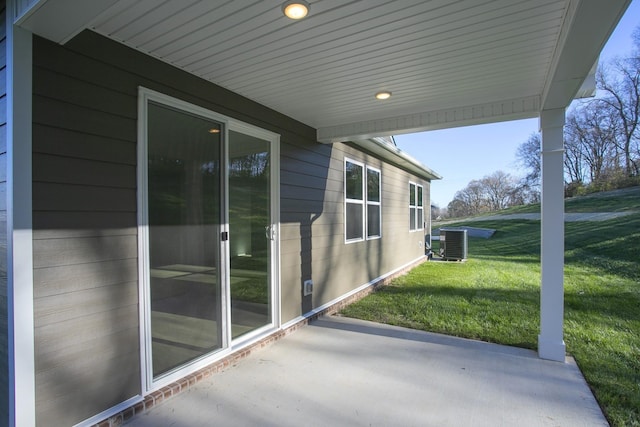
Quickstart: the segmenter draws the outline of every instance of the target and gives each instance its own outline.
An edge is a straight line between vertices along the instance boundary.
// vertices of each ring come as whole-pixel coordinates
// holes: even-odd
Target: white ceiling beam
[[[566,108],[577,95],[597,60],[601,51],[615,27],[611,25],[601,25],[602,22],[618,23],[632,0],[610,0],[606,1],[592,0],[574,0],[569,4],[558,44],[542,96],[542,110]]]
[[[372,120],[344,124],[334,126],[322,127],[317,130],[317,138],[319,142],[330,143],[372,138],[379,136],[385,136],[472,125],[537,117],[540,110],[540,99],[537,95],[528,97],[457,108],[453,108]]]

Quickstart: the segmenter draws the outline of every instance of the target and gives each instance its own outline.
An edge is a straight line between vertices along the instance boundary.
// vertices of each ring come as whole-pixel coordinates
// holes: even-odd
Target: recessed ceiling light
[[[387,99],[391,97],[392,93],[388,91],[382,91],[377,93],[376,92],[375,97],[376,99],[383,100]]]
[[[296,1],[289,1],[285,2],[282,6],[282,11],[288,18],[296,20],[304,18],[308,13],[310,9],[310,5],[305,1],[300,0]]]
[[[208,130],[209,133],[214,134],[220,133],[220,129],[218,128],[212,128]]]

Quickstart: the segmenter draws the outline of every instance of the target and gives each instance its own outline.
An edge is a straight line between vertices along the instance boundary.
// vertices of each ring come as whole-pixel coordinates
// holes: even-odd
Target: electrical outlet
[[[313,291],[313,281],[311,280],[305,280],[303,284],[303,295],[306,296],[311,295]]]

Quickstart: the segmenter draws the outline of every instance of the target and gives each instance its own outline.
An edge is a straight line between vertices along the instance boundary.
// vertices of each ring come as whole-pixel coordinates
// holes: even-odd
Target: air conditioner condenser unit
[[[467,257],[468,244],[467,246],[467,229],[456,229],[452,228],[450,229],[444,228],[440,230],[440,254],[443,259],[448,260],[465,260]]]

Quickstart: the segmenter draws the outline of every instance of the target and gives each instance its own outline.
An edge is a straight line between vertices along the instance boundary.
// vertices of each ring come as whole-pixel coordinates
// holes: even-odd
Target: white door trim
[[[279,329],[281,320],[280,287],[280,269],[279,214],[280,210],[279,135],[264,129],[237,120],[198,106],[140,86],[138,92],[138,220],[139,294],[140,308],[139,312],[141,360],[141,387],[143,396],[196,371],[227,355],[238,348],[256,341],[268,331],[273,331]],[[232,130],[269,141],[271,145],[271,204],[272,224],[276,237],[271,244],[272,253],[271,278],[272,290],[272,324],[265,328],[261,328],[241,339],[231,343],[228,286],[223,286],[221,297],[226,303],[222,305],[221,315],[227,326],[222,328],[222,349],[189,363],[183,367],[154,380],[152,370],[150,311],[149,278],[149,262],[148,243],[149,239],[148,220],[147,116],[147,108],[149,101],[155,102],[222,123],[224,128],[224,142],[222,176],[222,198],[223,210],[221,231],[229,231],[228,216],[228,200],[226,193],[228,186],[228,173],[226,165],[228,161],[228,131]],[[229,284],[228,255],[228,241],[221,243],[221,276],[225,282]]]

